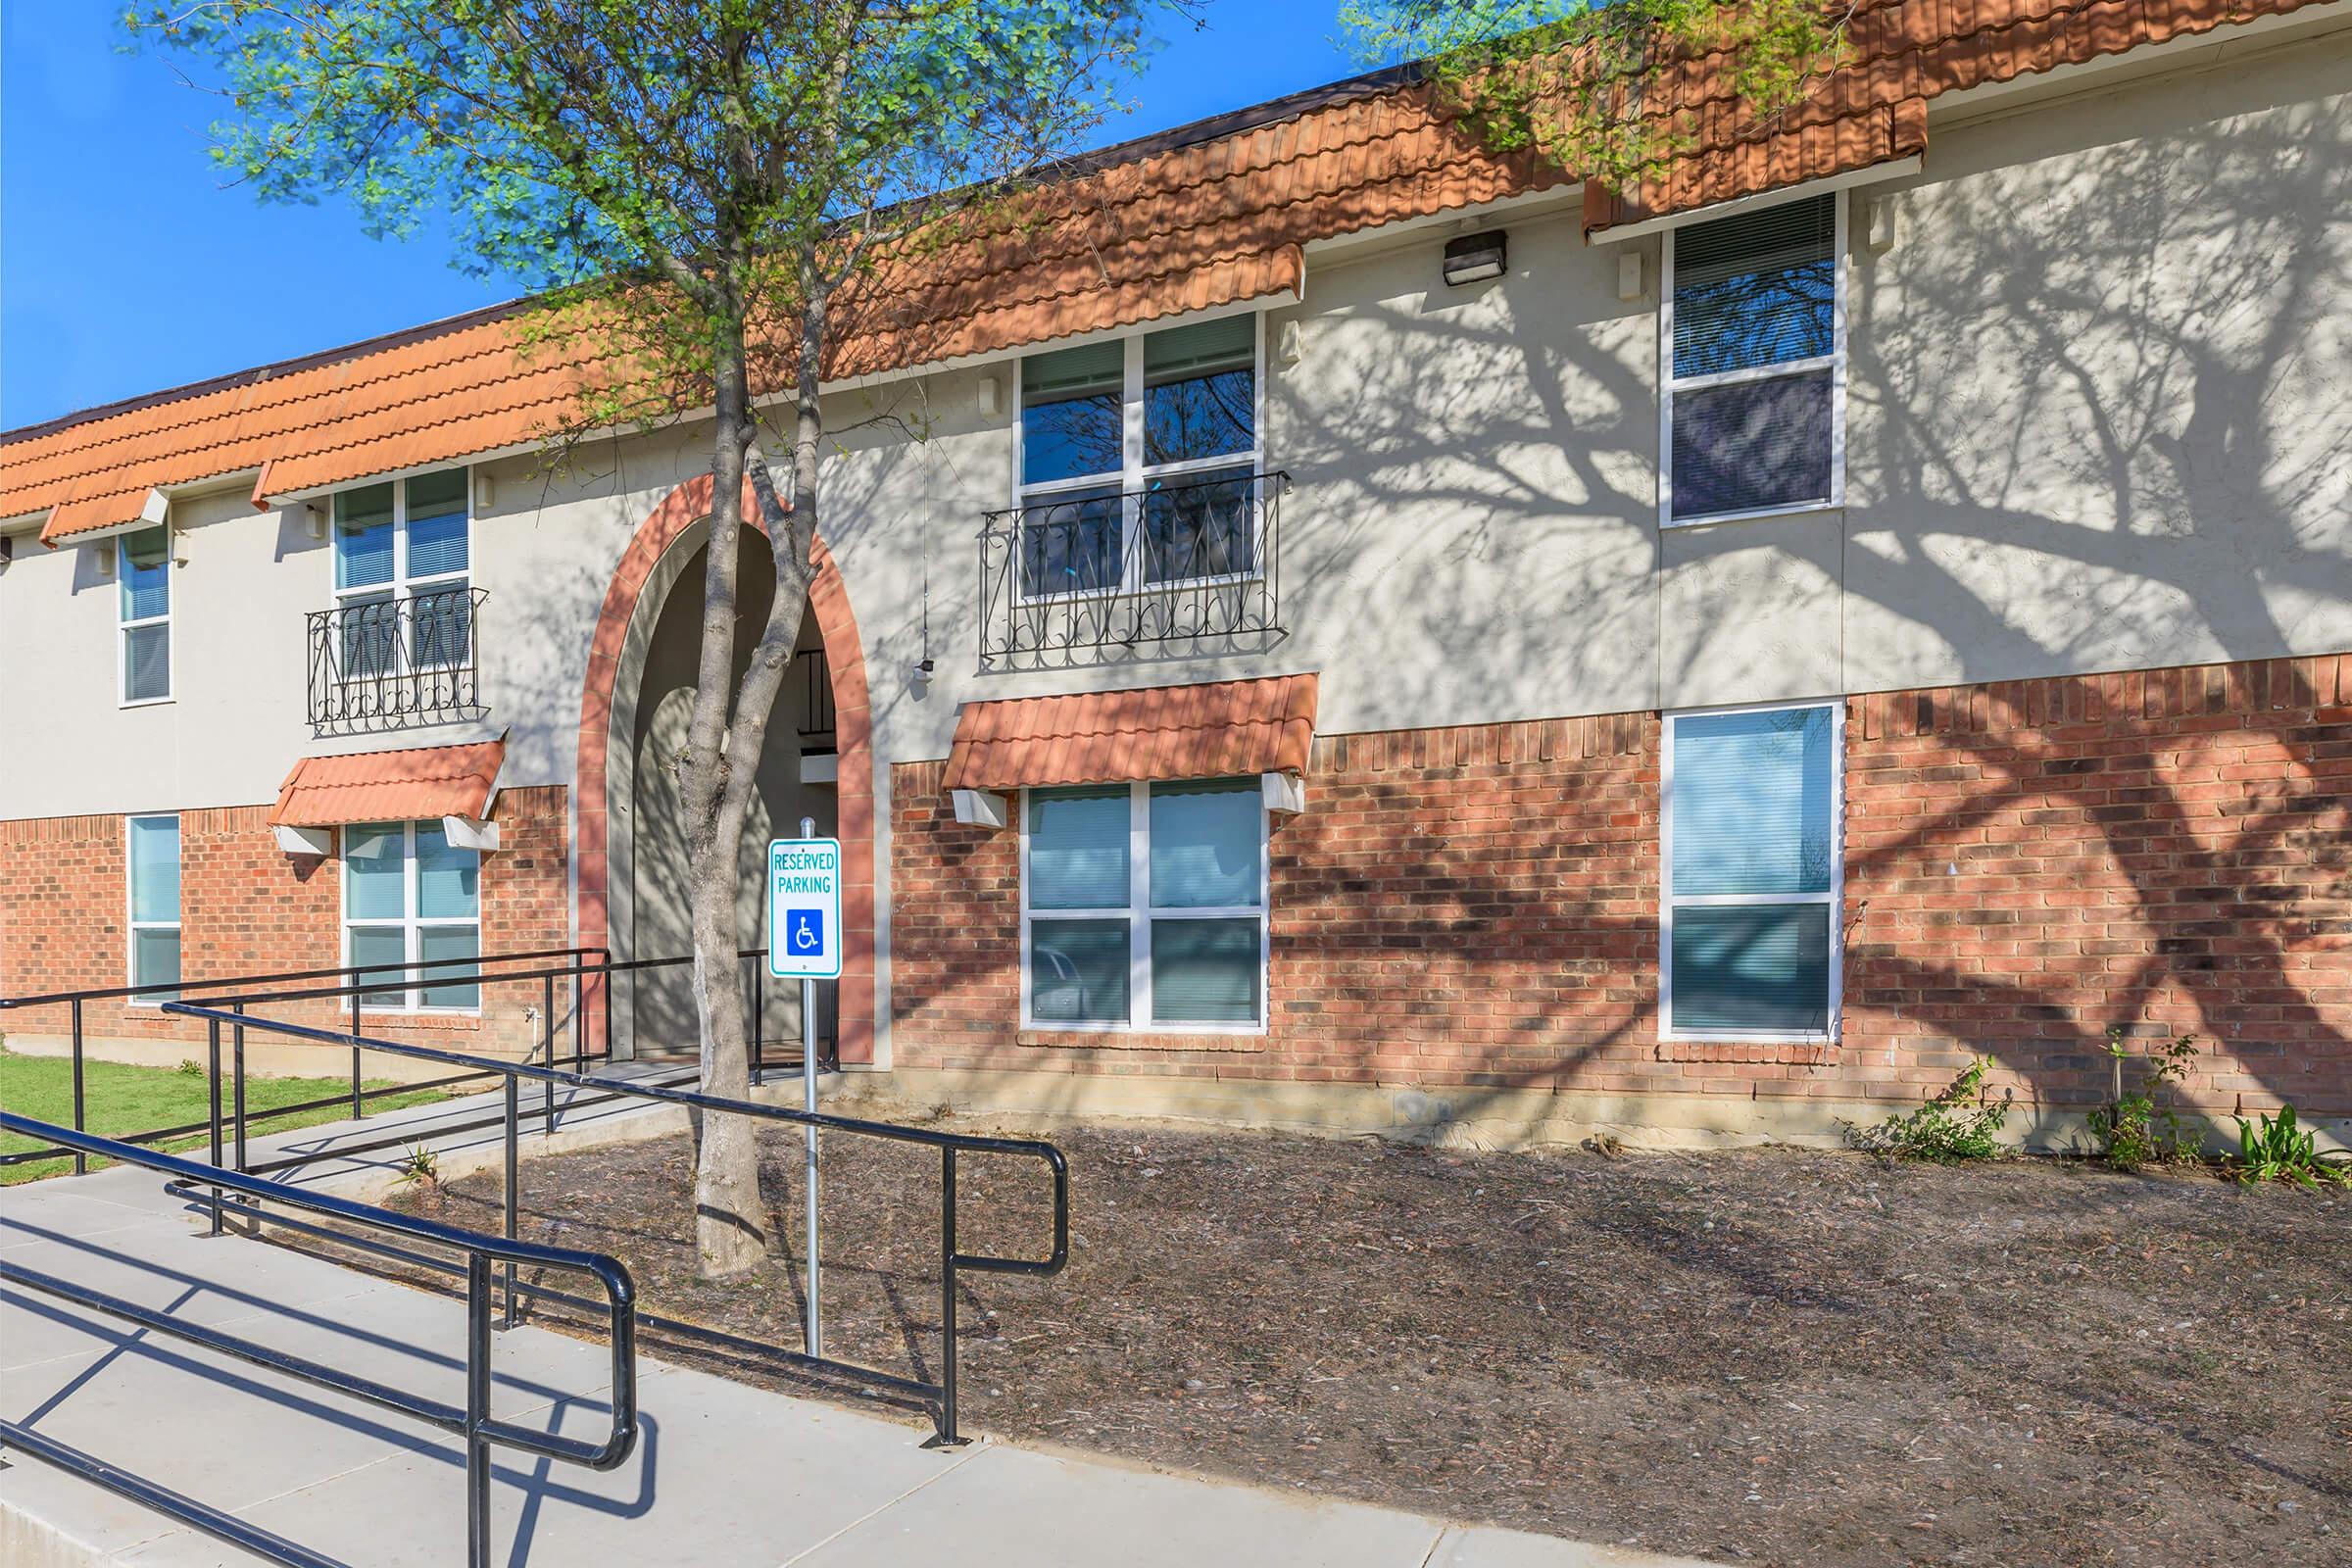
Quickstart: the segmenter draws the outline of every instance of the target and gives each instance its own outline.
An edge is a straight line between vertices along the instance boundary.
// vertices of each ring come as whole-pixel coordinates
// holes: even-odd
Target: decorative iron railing
[[[1278,501],[1291,485],[1287,473],[1241,471],[1127,492],[1109,488],[1075,491],[986,515],[981,532],[982,618],[980,667],[991,670],[1100,663],[1137,655],[1176,656],[1260,651],[1288,634],[1280,616]]]
[[[309,719],[316,733],[334,734],[407,728],[478,718],[485,712],[478,685],[478,639],[485,589],[464,586],[354,602],[309,614]]]

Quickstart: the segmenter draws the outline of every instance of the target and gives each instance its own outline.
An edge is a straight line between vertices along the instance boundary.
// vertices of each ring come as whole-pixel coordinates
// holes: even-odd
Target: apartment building
[[[942,269],[834,349],[823,562],[746,845],[745,940],[757,931],[757,851],[807,814],[845,841],[848,964],[825,1020],[844,1065],[929,1104],[1143,1112],[1331,1127],[1433,1126],[1498,1143],[1608,1127],[1659,1139],[1822,1138],[1933,1091],[1978,1054],[2042,1136],[2105,1096],[2109,1026],[2199,1035],[2198,1104],[2352,1116],[2352,11],[2341,4],[1884,4],[1857,14],[1851,59],[1799,109],[1762,125],[1725,110],[1654,187],[1618,194],[1477,146],[1408,75],[1369,76],[1116,148],[1053,189],[1054,220]],[[91,411],[0,439],[0,993],[586,947],[643,958],[688,951],[671,758],[690,695],[710,494],[708,430],[692,419],[546,453],[569,370],[523,351],[506,309]],[[368,1031],[521,1050],[543,1004],[438,972],[369,1000]],[[657,972],[581,998],[624,1054],[691,1048],[684,981]],[[92,1033],[168,1054],[185,1028],[142,1002],[92,1004]],[[8,1015],[12,1035],[62,1028],[54,1009]]]

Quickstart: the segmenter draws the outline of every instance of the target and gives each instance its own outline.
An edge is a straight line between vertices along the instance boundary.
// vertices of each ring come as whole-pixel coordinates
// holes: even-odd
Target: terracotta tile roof
[[[1022,787],[1225,776],[1279,771],[1304,771],[1312,742],[1319,677],[1311,673],[1280,677],[965,704],[960,712],[945,776],[945,787],[1001,790]]]
[[[840,302],[829,375],[880,373],[1300,289],[1305,243],[1573,182],[1573,172],[1485,152],[1434,105],[1430,88],[1396,73],[1319,90],[1109,154],[1024,198],[989,232],[963,237],[881,270],[880,286]],[[45,541],[133,520],[148,490],[261,468],[258,501],[530,443],[558,427],[598,367],[595,350],[523,352],[514,308],[504,308],[0,438],[0,518],[48,512]],[[1650,101],[1694,120],[1695,144],[1663,180],[1620,199],[1589,186],[1585,221],[1593,230],[1885,163],[1924,149],[1927,102],[1938,94],[2299,9],[2324,0],[1864,0],[1852,23],[1852,58],[1796,108],[1761,123],[1735,103],[1720,59],[1704,56],[1665,67]]]
[[[476,744],[387,751],[299,760],[286,778],[269,820],[270,825],[324,827],[363,822],[424,820],[453,815],[480,820],[488,808],[503,760],[504,739]]]

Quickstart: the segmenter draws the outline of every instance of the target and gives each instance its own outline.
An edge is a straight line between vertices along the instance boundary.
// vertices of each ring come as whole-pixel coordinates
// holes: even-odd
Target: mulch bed
[[[965,1426],[1427,1512],[1736,1563],[2187,1564],[2220,1560],[2352,1561],[2352,1194],[2242,1189],[2201,1173],[2130,1177],[2041,1158],[1945,1170],[1828,1152],[1468,1154],[1371,1142],[1103,1126],[1055,1134],[1072,1162],[1076,1238],[1069,1269],[1054,1279],[963,1276]],[[799,1134],[780,1130],[764,1155],[776,1252],[756,1276],[718,1285],[696,1279],[686,1226],[692,1156],[683,1139],[545,1158],[526,1165],[524,1234],[625,1258],[653,1310],[798,1347]],[[937,1155],[837,1135],[823,1151],[827,1352],[895,1371],[936,1375],[938,1315]],[[1033,1254],[1045,1246],[1044,1181],[1034,1164],[965,1159],[963,1247]],[[451,1220],[496,1226],[496,1178],[469,1178],[439,1200]],[[857,1401],[861,1391],[723,1363],[728,1374]]]

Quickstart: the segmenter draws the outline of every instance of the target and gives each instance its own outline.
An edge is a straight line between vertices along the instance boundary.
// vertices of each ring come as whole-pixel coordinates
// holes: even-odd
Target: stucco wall
[[[1268,460],[1297,480],[1282,509],[1285,642],[1252,657],[1114,663],[1050,675],[976,672],[979,518],[1011,500],[1010,362],[841,394],[825,517],[866,646],[878,764],[945,756],[959,702],[1026,693],[1320,668],[1326,734],[2335,651],[2352,643],[2352,45],[2339,36],[2248,55],[2223,68],[1938,125],[1927,172],[1892,185],[1898,236],[1882,252],[1854,237],[1847,511],[1665,531],[1655,526],[1656,239],[1638,240],[1651,298],[1617,298],[1617,247],[1584,245],[1570,211],[1511,213],[1509,275],[1460,290],[1437,277],[1446,229],[1315,251],[1303,302],[1271,315],[1265,395]],[[329,553],[298,510],[257,514],[235,493],[181,504],[189,564],[173,572],[176,702],[124,711],[113,702],[115,595],[86,546],[51,552],[24,539],[0,589],[0,818],[261,803],[305,752],[469,738],[453,729],[318,742],[303,721],[303,613],[329,603]],[[524,457],[486,466],[494,490],[473,530],[490,731],[510,733],[510,784],[570,783],[587,641],[620,550],[662,496],[708,462],[701,426],[584,445],[554,474]],[[1271,348],[1295,321],[1302,355],[1291,365]],[[907,678],[927,650],[937,678]]]

